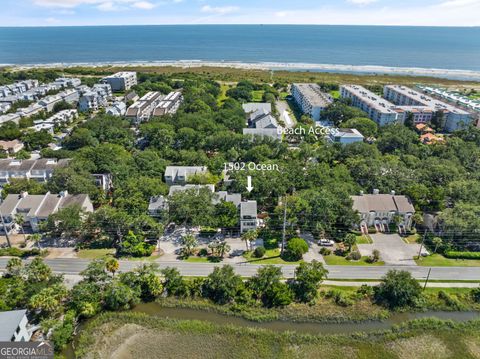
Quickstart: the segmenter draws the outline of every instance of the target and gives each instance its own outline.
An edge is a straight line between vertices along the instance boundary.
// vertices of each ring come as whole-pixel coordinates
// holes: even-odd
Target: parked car
[[[318,241],[318,245],[326,247],[333,247],[335,242],[332,240],[325,239],[321,239]]]

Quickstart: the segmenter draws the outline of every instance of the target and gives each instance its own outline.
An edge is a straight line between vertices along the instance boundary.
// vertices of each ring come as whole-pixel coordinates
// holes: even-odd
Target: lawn
[[[356,244],[372,244],[373,242],[370,236],[368,235],[359,235],[357,236],[356,237]]]
[[[347,260],[346,257],[338,256],[334,254],[330,254],[332,255],[324,255],[323,257],[328,265],[340,265],[361,266],[381,266],[385,264],[383,261],[379,261],[374,263],[368,263],[367,260],[368,256],[363,256],[359,261],[355,261]]]
[[[215,257],[207,256],[209,257],[203,256],[191,256],[189,257],[183,260],[183,261],[195,263],[216,263],[221,262],[221,259],[219,257]]]
[[[420,234],[413,234],[406,237],[402,237],[405,242],[409,244],[412,244],[419,243],[421,236]]]
[[[341,98],[340,97],[340,91],[336,90],[338,91],[330,91],[329,94],[335,99]]]
[[[424,266],[444,266],[448,267],[450,266],[473,267],[480,266],[480,260],[472,259],[451,259],[443,257],[441,254],[433,254],[426,257],[422,257],[419,259],[415,259],[417,265]]]
[[[264,91],[262,90],[254,90],[253,92],[252,90],[252,95],[253,99],[251,99],[255,102],[261,102],[263,101],[263,97]]]
[[[109,256],[113,256],[115,252],[115,249],[109,248],[107,249],[82,249],[77,252],[77,257],[83,259],[99,259],[109,257]]]
[[[249,263],[256,264],[298,264],[302,261],[295,261],[291,262],[283,260],[280,256],[280,248],[275,248],[273,249],[267,249],[265,254],[263,258],[257,258],[253,256],[253,252],[246,252],[242,255]]]
[[[218,105],[222,105],[223,103],[228,97],[226,94],[227,90],[231,87],[230,86],[225,84],[220,84],[220,89],[221,91],[217,101]]]

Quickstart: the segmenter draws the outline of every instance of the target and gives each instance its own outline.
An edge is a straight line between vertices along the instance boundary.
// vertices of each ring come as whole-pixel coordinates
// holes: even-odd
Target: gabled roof
[[[351,196],[353,203],[353,209],[361,213],[365,213],[373,211],[378,212],[389,212],[391,211],[404,213],[409,212],[415,212],[415,210],[412,203],[408,197],[402,195],[380,194],[364,194],[366,195],[355,196]]]

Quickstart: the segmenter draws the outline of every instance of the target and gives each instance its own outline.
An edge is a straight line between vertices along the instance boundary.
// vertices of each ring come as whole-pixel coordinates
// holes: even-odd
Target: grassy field
[[[373,242],[370,236],[368,235],[359,235],[357,236],[356,237],[356,244],[372,244]]]
[[[421,241],[422,236],[419,234],[414,234],[406,237],[402,237],[405,242],[409,244],[411,244],[420,243]]]
[[[420,257],[419,259],[415,259],[417,265],[424,266],[454,266],[469,267],[473,267],[480,266],[480,260],[470,259],[452,259],[446,258],[440,254],[433,254],[426,257]]]
[[[104,313],[89,323],[81,333],[76,349],[77,358],[105,358],[109,357],[124,358],[249,358],[326,358],[392,358],[403,359],[432,358],[478,358],[480,354],[480,321],[456,324],[434,320],[420,320],[407,323],[392,330],[374,334],[354,335],[316,335],[298,334],[294,332],[275,332],[263,329],[222,326],[200,321],[181,321],[157,318],[138,313]]]
[[[222,105],[223,103],[228,97],[226,94],[227,90],[231,88],[232,87],[226,84],[222,83],[220,85],[221,92],[219,96],[217,101],[218,103],[218,105]]]
[[[379,261],[374,263],[368,263],[367,260],[367,256],[362,257],[359,261],[354,261],[348,260],[344,257],[335,255],[336,254],[333,254],[329,255],[323,256],[327,265],[339,265],[360,266],[381,266],[385,264],[383,261]]]
[[[275,82],[324,82],[341,84],[344,83],[354,83],[364,85],[374,85],[394,83],[405,85],[423,84],[428,85],[435,85],[443,87],[468,88],[466,89],[476,88],[480,89],[480,83],[472,81],[461,81],[422,76],[410,76],[378,74],[352,74],[317,72],[273,71],[273,79],[270,71],[254,69],[243,69],[216,67],[205,67],[187,68],[168,66],[128,66],[124,67],[114,66],[106,66],[102,67],[82,67],[66,68],[62,70],[66,73],[78,76],[83,74],[101,76],[119,71],[127,70],[148,73],[153,73],[174,75],[180,78],[196,75],[201,75],[216,81],[233,81],[247,80],[258,82],[270,83]]]
[[[252,97],[253,102],[262,102],[263,98],[264,91],[262,90],[256,90],[252,91]]]
[[[280,256],[280,248],[275,248],[273,249],[267,249],[263,258],[257,258],[253,256],[253,252],[247,252],[242,255],[249,263],[258,264],[297,264],[302,261],[293,261],[291,262],[283,260]]]

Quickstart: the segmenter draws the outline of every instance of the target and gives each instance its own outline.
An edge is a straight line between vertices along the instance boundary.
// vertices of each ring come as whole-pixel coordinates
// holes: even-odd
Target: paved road
[[[420,279],[426,278],[429,267],[410,266],[325,266],[329,271],[329,278],[334,279],[380,279],[388,270],[393,269],[406,270],[412,273],[415,278]],[[480,280],[480,267],[433,267],[429,279],[450,281],[455,280]],[[158,263],[160,268],[171,267],[176,267],[184,276],[205,276],[209,274],[215,266],[221,266],[224,264],[203,263],[152,261],[144,263]],[[54,272],[66,274],[77,274],[87,267],[89,260],[81,259],[62,259],[46,259],[45,263],[51,267]],[[235,271],[242,276],[251,276],[255,274],[260,265],[248,264],[234,264]],[[138,261],[120,261],[120,271],[129,271],[144,262]],[[295,265],[281,265],[285,277],[293,277]],[[0,269],[4,269],[9,258],[0,258]]]

